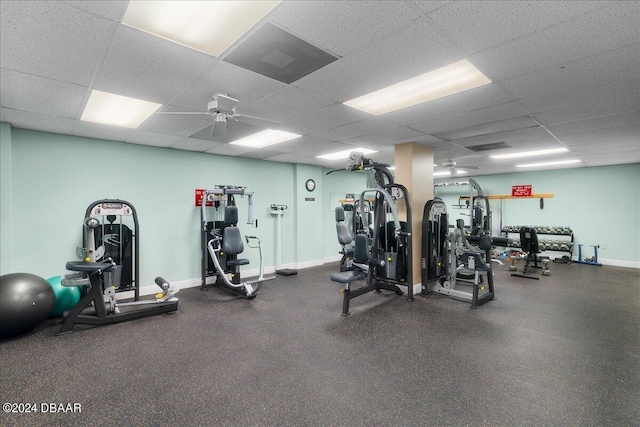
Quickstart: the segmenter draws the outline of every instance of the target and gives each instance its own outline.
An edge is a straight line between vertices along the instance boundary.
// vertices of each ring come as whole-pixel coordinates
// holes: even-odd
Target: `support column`
[[[418,143],[408,143],[395,145],[395,181],[408,189],[412,208],[412,268],[414,285],[421,285],[421,272],[422,222],[423,208],[427,201],[433,198],[433,167],[434,161],[432,148]],[[401,211],[398,213],[406,219],[406,212]]]

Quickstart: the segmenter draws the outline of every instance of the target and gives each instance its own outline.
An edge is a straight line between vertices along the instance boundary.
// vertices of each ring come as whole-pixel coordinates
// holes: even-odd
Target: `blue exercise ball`
[[[49,317],[52,311],[55,301],[55,294],[49,283],[44,279],[36,275],[25,273],[13,273],[0,276],[0,337],[4,338],[22,334],[30,331]]]
[[[81,299],[81,294],[80,287],[76,286],[63,286],[61,282],[62,280],[62,276],[53,276],[55,277],[48,278],[47,281],[53,289],[55,297],[55,303],[50,316],[62,316],[64,312],[74,307]]]

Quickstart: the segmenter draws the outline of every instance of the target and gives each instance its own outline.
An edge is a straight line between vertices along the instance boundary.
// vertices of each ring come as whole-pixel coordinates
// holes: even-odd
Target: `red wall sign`
[[[512,196],[517,197],[530,197],[532,194],[532,185],[514,185],[516,186],[512,186]]]
[[[202,198],[205,190],[203,189],[195,189],[195,206],[201,206]],[[207,201],[207,206],[213,206],[213,201]]]

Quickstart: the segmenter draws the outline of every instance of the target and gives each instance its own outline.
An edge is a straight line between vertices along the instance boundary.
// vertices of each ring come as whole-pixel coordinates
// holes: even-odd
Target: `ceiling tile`
[[[361,136],[345,140],[345,142],[355,144],[364,144],[368,143],[377,144],[384,144],[392,146],[400,141],[413,140],[426,135],[424,133],[405,126],[401,126],[391,130],[373,133],[365,136]]]
[[[287,86],[282,89],[243,109],[241,114],[245,114],[279,122],[285,122],[319,110],[334,104],[334,101],[329,100],[292,86]]]
[[[3,69],[0,75],[0,103],[2,107],[44,114],[48,115],[65,117],[74,119],[78,117],[87,88],[80,86],[56,80],[52,80],[32,75]]]
[[[207,153],[231,156],[236,156],[243,155],[246,153],[256,150],[255,148],[248,147],[244,146],[234,145],[222,143],[216,143],[215,147],[212,148],[206,151]]]
[[[212,116],[200,115],[168,115],[154,114],[141,124],[137,129],[153,132],[187,137],[197,132],[210,125],[213,121]],[[188,111],[185,109],[169,105],[159,111]]]
[[[474,53],[542,29],[607,5],[612,5],[609,1],[565,1],[561,2],[555,1],[454,1],[428,15],[463,48],[469,53]]]
[[[577,87],[565,90],[550,93],[525,99],[521,101],[523,105],[533,113],[556,110],[584,104],[588,104],[618,98],[620,98],[640,93],[640,73],[634,75]]]
[[[212,100],[215,93],[222,93],[238,100],[237,112],[242,113],[244,108],[261,99],[283,88],[285,84],[261,75],[219,60],[213,68],[208,70],[192,85],[173,100],[171,104],[189,109],[193,111],[206,111],[207,103]]]
[[[450,0],[444,1],[414,1],[406,2],[412,4],[424,13],[428,14],[440,8],[445,5],[450,3]]]
[[[605,101],[562,109],[553,111],[535,114],[536,118],[543,124],[548,125],[573,121],[632,111],[636,111],[640,110],[640,94],[623,98]]]
[[[622,127],[640,123],[640,112],[636,111],[628,112],[574,121],[548,126],[548,129],[555,135],[560,137],[565,134],[576,132],[602,128]]]
[[[105,1],[83,0],[78,0],[72,1],[63,1],[61,2],[69,5],[110,20],[112,21],[119,22],[125,11],[129,2],[130,1],[123,1],[113,0]]]
[[[451,143],[464,147],[500,142],[505,142],[513,147],[515,142],[525,140],[530,143],[547,142],[557,143],[544,128],[537,126],[523,129],[511,130],[492,134],[452,140]]]
[[[278,149],[284,152],[303,155],[312,157],[333,152],[343,151],[352,148],[352,146],[341,143],[318,138],[304,136],[277,145]]]
[[[120,141],[126,141],[128,137],[134,133],[134,129],[120,127],[103,124],[82,121],[78,120],[75,124],[73,132],[73,135],[105,140]]]
[[[262,150],[257,150],[248,152],[243,154],[243,157],[257,159],[267,159],[285,153],[279,152],[281,151],[266,150],[260,149]]]
[[[367,119],[335,128],[324,132],[320,132],[313,135],[322,138],[335,141],[340,141],[344,142],[347,139],[354,138],[360,136],[369,135],[378,132],[388,131],[398,127],[398,124],[390,120],[388,120],[379,116],[374,116]]]
[[[614,144],[597,144],[596,146],[590,145],[575,145],[571,147],[571,151],[578,156],[587,155],[592,157],[595,155],[602,155],[607,156],[613,152],[617,155],[621,153],[629,152],[640,151],[640,138],[634,141],[621,141]]]
[[[209,141],[205,141],[200,139],[188,138],[181,138],[179,141],[172,144],[169,148],[188,151],[206,152],[219,146],[224,145],[216,142]]]
[[[307,40],[312,40],[315,44],[341,56],[346,55],[374,41],[387,36],[409,24],[420,16],[415,10],[402,2],[386,1],[367,2],[357,1],[290,1],[284,3],[271,15],[270,19],[293,33]]]
[[[560,138],[563,143],[568,146],[595,144],[601,144],[611,148],[613,144],[626,141],[635,141],[640,147],[640,123],[623,126],[617,126],[606,128],[583,130],[562,135]]]
[[[285,123],[281,129],[303,134],[312,134],[327,130],[365,119],[371,117],[369,113],[349,107],[341,103],[338,103]]]
[[[534,127],[540,125],[527,115],[493,122],[489,122],[453,130],[442,132],[435,132],[434,136],[444,140],[453,140],[500,133],[517,129],[522,129]]]
[[[341,102],[351,99],[458,61],[465,57],[465,53],[442,35],[427,18],[422,18],[400,31],[367,46],[295,82],[294,85],[328,98]]]
[[[547,93],[559,91],[595,83],[605,80],[610,80],[637,74],[640,69],[640,44],[635,44],[569,62],[514,78],[502,81],[501,84],[514,96],[519,99],[534,97]]]
[[[0,37],[2,44],[0,51],[0,62],[3,68],[19,71],[52,79],[88,86],[108,46],[117,24],[62,3],[50,1],[1,1],[0,6]]]
[[[126,26],[120,25],[115,34],[106,56],[94,83],[94,89],[164,104],[168,103],[182,91],[198,79],[206,69],[214,65],[217,59],[156,36]]]
[[[434,100],[421,104],[388,113],[382,116],[401,124],[413,126],[413,124],[461,114],[466,112],[483,109],[487,107],[506,103],[515,99],[512,96],[495,84],[490,84]]]
[[[76,120],[63,117],[55,116],[24,111],[2,108],[2,121],[10,123],[13,128],[22,128],[64,134],[71,134]]]
[[[426,133],[431,134],[459,129],[491,122],[495,122],[529,114],[519,103],[514,101],[466,112],[459,114],[414,124],[411,127]]]
[[[622,1],[603,9],[601,13],[591,13],[563,22],[548,29],[512,41],[471,56],[471,60],[484,72],[486,70],[493,79],[503,80],[579,59],[584,57],[601,53],[638,42],[638,33],[640,24],[640,3]]]
[[[280,154],[267,159],[268,161],[272,161],[290,163],[305,163],[312,162],[314,158],[298,154],[289,153],[285,154]]]
[[[178,136],[163,134],[154,132],[150,132],[137,129],[127,138],[126,142],[144,145],[160,147],[168,147],[171,145],[176,143],[182,139],[182,137]]]

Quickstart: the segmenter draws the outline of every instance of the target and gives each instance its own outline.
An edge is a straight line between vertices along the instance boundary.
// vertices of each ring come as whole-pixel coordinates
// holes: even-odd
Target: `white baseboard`
[[[604,259],[599,257],[598,262],[604,265],[611,266],[621,267],[632,268],[640,269],[640,262],[636,261],[615,260],[609,259]],[[577,258],[573,259],[577,261]]]

